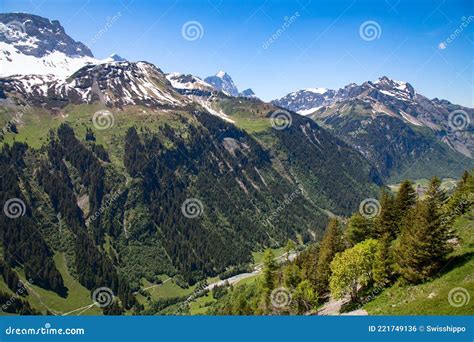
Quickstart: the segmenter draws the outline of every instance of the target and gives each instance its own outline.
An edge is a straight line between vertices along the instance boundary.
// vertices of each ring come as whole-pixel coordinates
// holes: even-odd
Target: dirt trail
[[[343,305],[349,302],[349,298],[345,298],[340,300],[335,300],[331,297],[328,303],[324,304],[322,308],[318,310],[318,315],[353,315],[355,316],[368,315],[367,311],[363,309],[359,309],[344,313],[340,313],[340,310]]]

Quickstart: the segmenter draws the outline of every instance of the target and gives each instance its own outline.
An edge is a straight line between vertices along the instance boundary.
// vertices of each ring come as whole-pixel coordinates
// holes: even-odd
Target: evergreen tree
[[[352,246],[369,238],[373,237],[373,221],[361,215],[361,214],[357,212],[349,218],[346,231],[346,236],[347,240]]]
[[[402,226],[402,230],[399,243],[396,250],[396,256],[398,269],[405,280],[411,283],[419,283],[428,279],[436,273],[442,265],[446,256],[451,250],[450,245],[446,242],[451,236],[449,225],[442,218],[441,206],[446,201],[446,196],[444,192],[440,187],[440,180],[435,177],[431,182],[428,189],[426,198],[422,201],[420,201],[405,219]]]
[[[323,294],[328,292],[329,280],[331,273],[330,264],[336,254],[344,249],[342,234],[339,225],[339,221],[336,219],[332,219],[329,224],[321,243],[316,271],[316,285],[319,294]]]
[[[391,281],[393,274],[393,264],[390,251],[390,239],[389,235],[383,235],[379,240],[379,244],[377,250],[375,254],[375,258],[372,273],[373,271],[373,279],[376,285],[376,286],[383,287],[387,286]]]
[[[276,263],[274,259],[274,255],[271,249],[267,249],[264,253],[263,260],[263,290],[266,300],[266,304],[268,304],[270,292],[275,288],[275,277],[274,273],[277,268]]]
[[[299,267],[294,263],[291,263],[285,267],[283,273],[283,277],[285,285],[288,289],[293,289],[297,287],[301,280],[301,276]]]
[[[401,184],[395,199],[395,205],[399,222],[402,221],[401,220],[416,203],[417,195],[412,182],[408,180],[404,180]]]
[[[386,191],[382,191],[380,198],[380,213],[376,219],[375,224],[375,235],[379,238],[383,236],[388,234],[393,240],[398,232],[399,225],[395,200],[392,195]]]

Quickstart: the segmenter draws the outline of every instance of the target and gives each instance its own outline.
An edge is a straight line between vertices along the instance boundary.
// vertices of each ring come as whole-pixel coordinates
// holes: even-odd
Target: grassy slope
[[[30,286],[29,295],[24,298],[29,302],[32,307],[43,313],[48,310],[54,314],[62,315],[70,311],[89,306],[92,302],[90,295],[90,291],[85,288],[76,280],[71,276],[67,268],[64,254],[59,253],[54,256],[55,263],[63,278],[65,286],[69,289],[68,295],[65,299],[55,293],[34,285]],[[102,310],[95,306],[92,307],[83,312],[82,315],[102,315]],[[2,278],[0,278],[0,289],[9,293],[13,292],[7,288]],[[23,273],[19,271],[20,279],[25,280]],[[83,310],[78,310],[72,314],[77,315]]]
[[[456,220],[455,224],[455,228],[458,233],[461,243],[459,247],[452,254],[452,261],[448,263],[437,277],[431,281],[420,285],[412,286],[404,286],[397,284],[385,291],[364,307],[370,315],[472,315],[474,311],[474,297],[467,304],[457,308],[450,305],[448,301],[448,294],[452,289],[460,287],[466,289],[471,295],[474,294],[474,211]]]

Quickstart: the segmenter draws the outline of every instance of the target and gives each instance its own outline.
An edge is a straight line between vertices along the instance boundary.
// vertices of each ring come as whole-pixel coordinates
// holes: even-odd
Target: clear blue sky
[[[386,75],[394,79],[408,81],[421,93],[429,97],[439,97],[474,108],[473,69],[474,41],[474,16],[474,2],[470,0],[431,0],[325,1],[309,0],[289,1],[185,0],[169,1],[121,0],[117,1],[53,0],[0,0],[0,12],[27,12],[59,20],[72,37],[89,45],[96,57],[103,58],[115,52],[132,61],[141,60],[150,61],[166,72],[179,71],[203,77],[214,74],[221,69],[227,71],[241,90],[250,87],[264,100],[274,99],[301,88],[314,87],[339,88],[351,82],[359,83]],[[198,21],[203,27],[202,38],[192,41],[182,38],[182,25],[189,21]],[[379,25],[381,33],[377,40],[367,41],[361,38],[359,28],[365,21],[374,21]],[[468,26],[441,50],[438,45],[461,27],[463,16]],[[93,38],[118,11],[121,16],[92,44]],[[280,35],[276,31],[283,26],[286,17],[297,17]],[[263,45],[275,33],[278,38],[264,50]]]

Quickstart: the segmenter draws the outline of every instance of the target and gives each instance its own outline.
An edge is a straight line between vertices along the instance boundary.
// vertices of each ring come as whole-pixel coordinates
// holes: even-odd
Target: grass
[[[156,285],[150,282],[145,279],[143,279],[144,288],[155,285],[157,286],[145,290],[151,295],[152,299],[164,298],[179,297],[189,295],[193,293],[195,286],[192,286],[186,289],[182,288],[178,285],[172,280],[167,281],[161,284]]]
[[[472,315],[474,311],[474,298],[470,298],[465,304],[459,307],[455,307],[451,305],[448,299],[450,291],[460,294],[467,291],[472,297],[474,292],[474,213],[472,212],[457,219],[454,226],[458,234],[461,244],[451,255],[451,259],[436,278],[426,283],[419,285],[409,286],[398,283],[383,292],[364,307],[370,315]]]
[[[265,131],[271,127],[271,123],[269,119],[245,119],[234,116],[231,118],[235,121],[235,125],[240,128],[249,133],[252,133]]]
[[[211,292],[208,292],[206,295],[198,298],[194,301],[189,304],[190,312],[191,315],[206,315],[209,308],[209,305],[217,301],[214,299]]]
[[[449,192],[455,188],[457,183],[457,180],[450,178],[442,178],[441,188]],[[429,185],[430,181],[429,179],[423,178],[421,179],[413,180],[413,184],[415,189],[419,187],[420,187],[425,191],[426,191]],[[393,192],[398,192],[399,186],[400,188],[401,183],[397,183],[397,184],[388,185],[392,191]]]
[[[262,263],[264,252],[265,251],[259,251],[257,252],[252,252],[253,259],[254,261],[254,265],[256,265]],[[275,248],[271,249],[273,253],[275,258],[279,257],[285,253],[285,248],[283,247],[279,247],[281,248]]]
[[[84,307],[88,306],[93,303],[90,295],[90,291],[83,286],[71,276],[67,268],[64,254],[59,253],[54,256],[54,260],[57,268],[62,275],[65,285],[69,290],[66,298],[61,297],[55,293],[34,285],[32,285],[27,298],[33,308],[44,312],[48,309],[55,314],[62,314]],[[94,306],[81,314],[86,315],[102,315],[102,310],[96,306]],[[80,309],[72,314],[77,315],[82,311]],[[20,274],[21,279],[25,279],[22,273]]]
[[[102,104],[98,103],[91,104],[69,105],[65,107],[58,113],[52,114],[49,110],[35,108],[34,111],[25,112],[22,118],[23,124],[17,124],[18,134],[7,133],[4,139],[0,144],[5,143],[12,144],[14,141],[25,142],[30,146],[34,148],[40,148],[47,140],[50,129],[56,130],[63,123],[69,124],[74,130],[78,139],[85,140],[86,128],[91,128],[95,135],[97,144],[102,144],[111,155],[111,161],[119,167],[122,163],[122,158],[124,139],[125,134],[129,127],[135,126],[139,129],[146,128],[153,130],[167,122],[172,127],[179,125],[179,120],[175,120],[178,115],[189,115],[183,112],[159,110],[154,110],[141,106],[127,106],[124,110],[113,109],[109,109],[113,114],[113,124],[110,128],[102,129],[97,129],[93,123],[93,117],[96,112],[105,108]],[[0,107],[0,116],[2,121],[5,122],[12,116],[8,113],[9,109]]]

